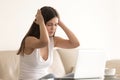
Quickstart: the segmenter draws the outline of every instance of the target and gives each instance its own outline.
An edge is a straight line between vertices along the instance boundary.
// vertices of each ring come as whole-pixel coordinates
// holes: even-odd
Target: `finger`
[[[39,8],[37,11],[37,14],[39,14]]]
[[[37,12],[35,16],[36,18],[38,14],[38,9]]]

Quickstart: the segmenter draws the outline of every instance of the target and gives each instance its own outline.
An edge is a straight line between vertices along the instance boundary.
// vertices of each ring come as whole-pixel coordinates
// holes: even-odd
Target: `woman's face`
[[[55,17],[53,18],[46,23],[46,27],[48,32],[48,34],[51,38],[53,36],[56,30],[58,23],[58,17]]]

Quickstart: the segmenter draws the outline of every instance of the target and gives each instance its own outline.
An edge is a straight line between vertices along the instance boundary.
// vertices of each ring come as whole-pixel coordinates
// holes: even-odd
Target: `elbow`
[[[70,42],[72,48],[76,48],[80,46],[80,42],[72,42],[74,41]]]
[[[80,42],[78,42],[77,45],[78,48],[80,46]]]
[[[72,43],[74,44],[74,48],[76,48],[80,46],[80,42],[75,42],[77,43]]]

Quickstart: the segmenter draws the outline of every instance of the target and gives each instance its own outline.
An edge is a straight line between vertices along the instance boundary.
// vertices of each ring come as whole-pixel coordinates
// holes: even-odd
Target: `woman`
[[[39,79],[43,77],[48,74],[47,69],[52,63],[53,57],[53,49],[54,47],[67,48],[67,49],[74,48],[78,47],[80,44],[78,40],[74,34],[67,28],[65,24],[61,21],[57,12],[54,8],[47,6],[45,6],[41,8],[41,9],[37,11],[36,18],[31,27],[26,35],[23,39],[21,44],[20,49],[19,49],[17,54],[20,54],[20,79],[23,80],[34,80]],[[60,37],[56,36],[55,35],[56,30],[58,26],[61,27],[66,34],[68,38],[69,39],[64,39]]]

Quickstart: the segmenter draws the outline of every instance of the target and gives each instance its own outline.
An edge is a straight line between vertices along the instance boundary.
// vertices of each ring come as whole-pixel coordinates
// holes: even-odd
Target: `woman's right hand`
[[[42,15],[41,10],[38,10],[36,15],[35,18],[36,16],[35,23],[37,24],[41,24],[41,22],[44,22],[43,16]]]

